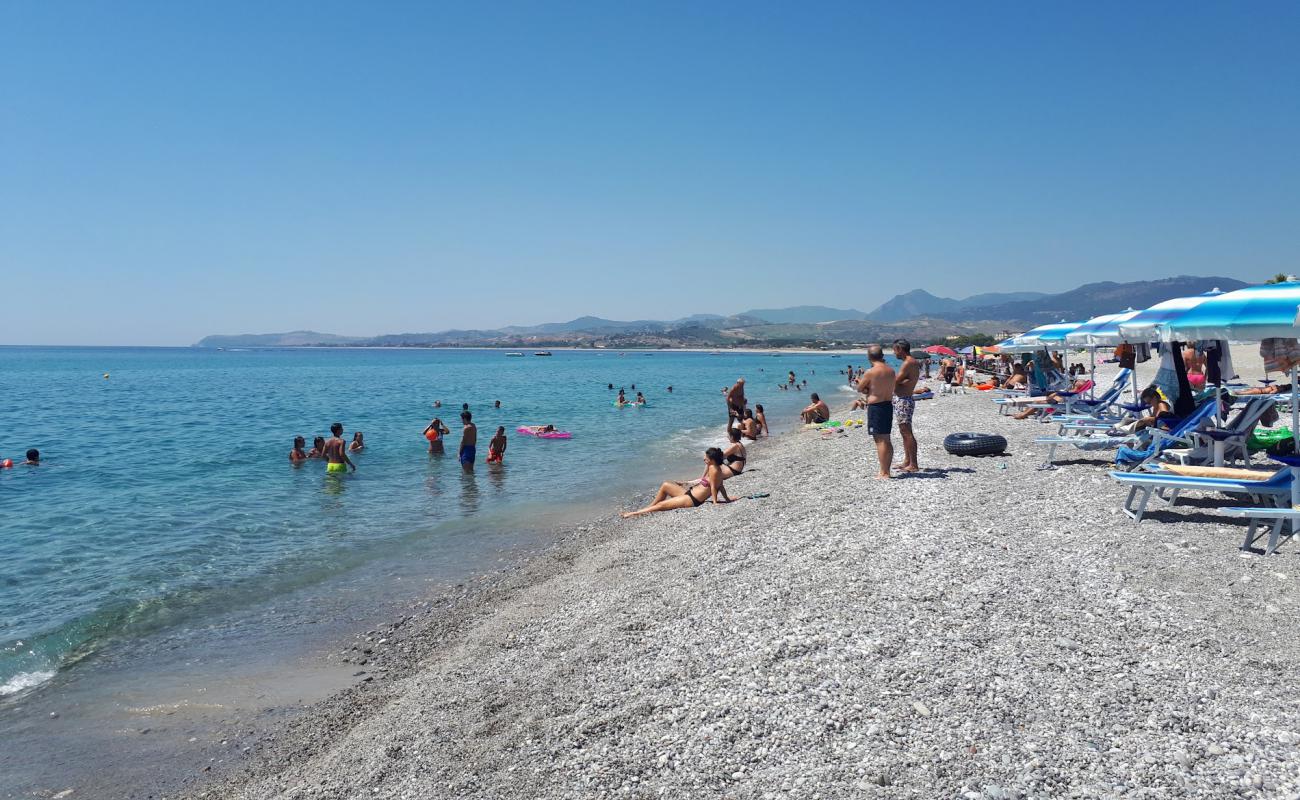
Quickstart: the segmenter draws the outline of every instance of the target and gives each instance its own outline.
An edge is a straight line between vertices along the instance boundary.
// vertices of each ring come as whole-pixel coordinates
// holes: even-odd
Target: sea
[[[743,375],[751,403],[762,403],[774,433],[792,428],[811,391],[834,403],[845,396],[845,365],[855,357],[815,353],[553,351],[551,356],[464,349],[252,349],[0,347],[0,457],[16,464],[0,470],[0,737],[12,744],[0,758],[0,792],[56,791],[77,785],[88,773],[166,754],[107,745],[124,731],[151,730],[149,720],[184,718],[192,742],[207,732],[201,711],[209,707],[225,720],[231,707],[301,703],[346,684],[348,676],[309,669],[316,651],[372,622],[384,607],[456,585],[540,546],[565,519],[607,518],[646,502],[661,479],[695,477],[704,447],[725,443],[723,390]],[[326,436],[335,421],[366,439],[354,474],[328,476],[319,460],[293,467],[287,459],[294,436]],[[467,475],[456,462],[461,404],[467,402],[479,429],[479,462]],[[445,456],[429,456],[422,430],[436,416],[452,429]],[[485,465],[486,443],[501,425],[510,440],[503,466]],[[516,434],[516,426],[544,424],[573,433],[570,440],[544,440]],[[613,401],[619,387],[648,398],[645,407],[617,408]],[[778,390],[790,371],[809,384],[802,391]],[[42,452],[39,468],[19,465],[31,446]],[[123,786],[143,778],[125,773]]]

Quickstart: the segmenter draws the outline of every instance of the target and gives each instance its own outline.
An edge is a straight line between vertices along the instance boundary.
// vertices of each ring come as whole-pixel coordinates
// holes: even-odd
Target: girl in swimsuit
[[[718,447],[707,449],[704,454],[705,469],[701,478],[687,486],[674,482],[666,482],[661,485],[653,502],[644,508],[622,514],[623,518],[676,509],[698,507],[711,498],[715,504],[731,501],[724,488],[724,482],[728,476],[723,468],[724,464],[724,455]]]
[[[306,459],[319,459],[324,457],[324,446],[325,442],[324,437],[316,436],[313,441],[313,448],[306,455]]]
[[[736,428],[729,428],[728,433],[731,443],[723,453],[725,463],[721,467],[726,477],[733,477],[743,473],[747,458],[746,450],[741,440],[741,431]],[[752,417],[746,421],[753,422]]]
[[[754,416],[753,412],[749,409],[745,409],[740,431],[747,438],[751,440],[757,440],[759,432],[759,426]]]
[[[429,444],[428,452],[431,454],[440,454],[445,452],[442,437],[451,433],[449,429],[445,426],[439,418],[435,418],[426,428],[423,433],[424,437],[428,440]]]
[[[763,436],[769,436],[768,424],[765,417],[765,413],[762,404],[756,404],[754,414],[754,418],[757,424],[759,434]]]
[[[289,455],[289,461],[293,464],[299,464],[307,459],[309,455],[304,451],[305,445],[305,439],[301,436],[296,436],[293,441],[293,447]]]
[[[358,431],[354,433],[354,437],[349,447],[349,451],[356,452],[363,450],[365,446],[362,432]]]

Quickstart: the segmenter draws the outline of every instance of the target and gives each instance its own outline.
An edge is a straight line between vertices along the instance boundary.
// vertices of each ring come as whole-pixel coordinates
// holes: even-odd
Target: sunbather
[[[731,501],[725,490],[724,483],[728,476],[727,471],[723,469],[724,457],[720,448],[712,447],[704,452],[705,471],[699,479],[687,485],[675,482],[666,482],[661,485],[654,500],[650,505],[635,511],[622,513],[623,518],[676,509],[697,507],[712,499],[715,504]]]

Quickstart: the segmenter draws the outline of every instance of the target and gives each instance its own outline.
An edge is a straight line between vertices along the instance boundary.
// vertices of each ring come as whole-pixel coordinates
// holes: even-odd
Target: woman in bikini
[[[734,428],[729,428],[728,435],[731,443],[723,452],[724,463],[722,467],[725,477],[730,478],[742,474],[745,468],[747,457],[746,449],[741,440],[741,430]],[[748,421],[752,422],[752,418]]]
[[[364,449],[365,446],[362,432],[358,431],[354,433],[354,437],[349,447],[349,452],[358,452]]]
[[[713,447],[704,452],[705,471],[698,480],[686,486],[676,482],[666,482],[661,485],[653,502],[644,508],[622,514],[623,518],[676,509],[698,507],[710,499],[716,504],[731,501],[724,488],[724,482],[728,476],[724,467],[724,454],[719,448]]]
[[[316,436],[313,441],[313,447],[306,455],[306,459],[320,459],[324,457],[324,448],[325,442],[324,437]]]
[[[758,426],[759,431],[762,436],[769,436],[768,424],[765,417],[765,413],[762,404],[755,404],[754,418]]]
[[[452,433],[442,422],[439,418],[434,418],[422,433],[429,443],[428,454],[441,454],[446,452],[441,438]]]
[[[745,409],[740,431],[745,437],[751,440],[757,440],[759,433],[759,426],[754,416],[753,410]]]

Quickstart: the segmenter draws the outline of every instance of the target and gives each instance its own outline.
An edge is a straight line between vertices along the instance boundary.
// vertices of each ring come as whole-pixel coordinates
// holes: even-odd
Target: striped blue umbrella
[[[1269,338],[1296,338],[1300,333],[1296,325],[1297,312],[1300,307],[1300,281],[1252,286],[1211,297],[1158,326],[1159,337],[1165,341],[1183,341],[1211,339],[1258,341]]]
[[[1113,342],[1146,343],[1159,340],[1159,330],[1161,326],[1213,297],[1224,294],[1220,290],[1215,289],[1204,294],[1167,300],[1140,311],[1132,317],[1119,323],[1118,328],[1119,341]]]
[[[1048,348],[1059,348],[1064,346],[1064,336],[1082,324],[1081,322],[1062,322],[1043,325],[1008,340],[999,346],[1001,351],[1016,353],[1031,352]]]
[[[1067,334],[1065,338],[1067,344],[1071,346],[1086,347],[1113,346],[1123,341],[1119,332],[1119,325],[1137,316],[1140,312],[1129,308],[1124,312],[1095,317]]]

